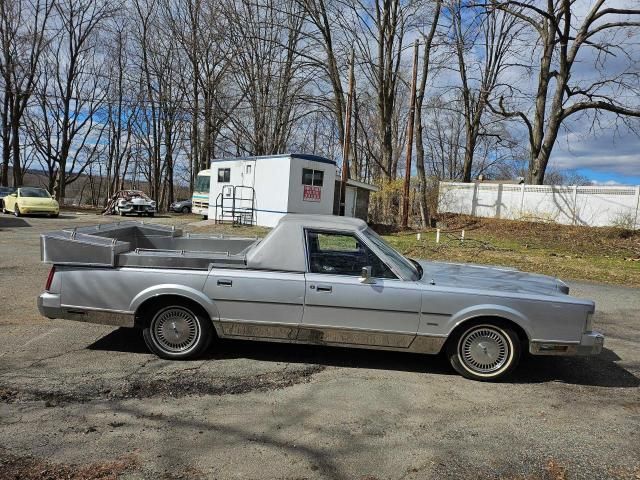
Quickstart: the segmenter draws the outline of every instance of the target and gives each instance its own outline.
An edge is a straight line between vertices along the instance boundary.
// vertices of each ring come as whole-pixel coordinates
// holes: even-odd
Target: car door
[[[5,206],[3,207],[9,212],[13,212],[15,207],[15,204],[17,200],[17,197],[19,190],[16,190],[14,193],[9,195],[5,197],[4,202]]]
[[[399,279],[379,257],[353,232],[324,231],[310,229],[305,231],[308,262],[306,277],[305,306],[298,339],[315,342],[401,348],[409,347],[417,332],[421,305],[421,292],[416,282]],[[371,283],[363,283],[360,274],[363,267],[371,267],[372,272]]]
[[[304,301],[305,283],[304,273],[268,271],[224,268],[226,269],[212,269],[204,286],[204,293],[215,302],[220,316],[218,322],[224,336],[248,338],[274,338],[295,340],[302,317]]]

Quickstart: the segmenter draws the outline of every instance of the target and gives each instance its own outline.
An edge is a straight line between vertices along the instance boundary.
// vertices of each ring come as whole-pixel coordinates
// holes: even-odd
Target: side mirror
[[[375,282],[371,275],[372,275],[372,268],[371,266],[367,266],[362,268],[361,274],[359,278],[360,283],[367,284],[375,283]]]

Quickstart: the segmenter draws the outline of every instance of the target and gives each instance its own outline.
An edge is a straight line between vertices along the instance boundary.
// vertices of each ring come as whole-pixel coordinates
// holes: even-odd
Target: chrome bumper
[[[60,300],[60,295],[44,292],[39,296],[37,301],[38,309],[41,315],[50,319],[63,319],[114,326],[129,327],[134,327],[135,323],[135,316],[133,312],[91,309],[84,307],[77,307],[61,305]]]
[[[565,356],[578,355],[582,356],[591,355],[597,355],[601,353],[604,343],[604,335],[596,331],[584,332],[579,343],[546,342],[542,341],[533,341],[530,345],[530,353],[534,355],[567,355]]]

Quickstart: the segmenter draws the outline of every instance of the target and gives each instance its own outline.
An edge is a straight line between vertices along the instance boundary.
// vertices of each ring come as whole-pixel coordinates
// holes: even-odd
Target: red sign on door
[[[317,202],[321,202],[321,187],[318,186],[304,185],[303,197],[303,201]]]

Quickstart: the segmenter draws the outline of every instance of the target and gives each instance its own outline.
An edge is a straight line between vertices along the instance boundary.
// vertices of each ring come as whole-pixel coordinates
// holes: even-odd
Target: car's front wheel
[[[16,217],[20,217],[21,215],[21,213],[18,205],[16,204],[15,203],[14,210],[14,216]]]
[[[466,378],[483,381],[492,381],[501,379],[510,374],[518,364],[521,352],[521,345],[518,335],[510,328],[497,323],[488,322],[474,324],[460,330],[447,344],[447,356],[453,368],[460,374]]]
[[[163,303],[149,312],[149,321],[143,332],[143,337],[148,348],[161,358],[178,360],[195,358],[200,355],[208,348],[214,335],[211,320],[201,312],[186,305]]]
[[[185,206],[186,207],[183,207],[181,211],[182,211],[183,214],[187,214],[191,212],[190,211],[189,207]]]

